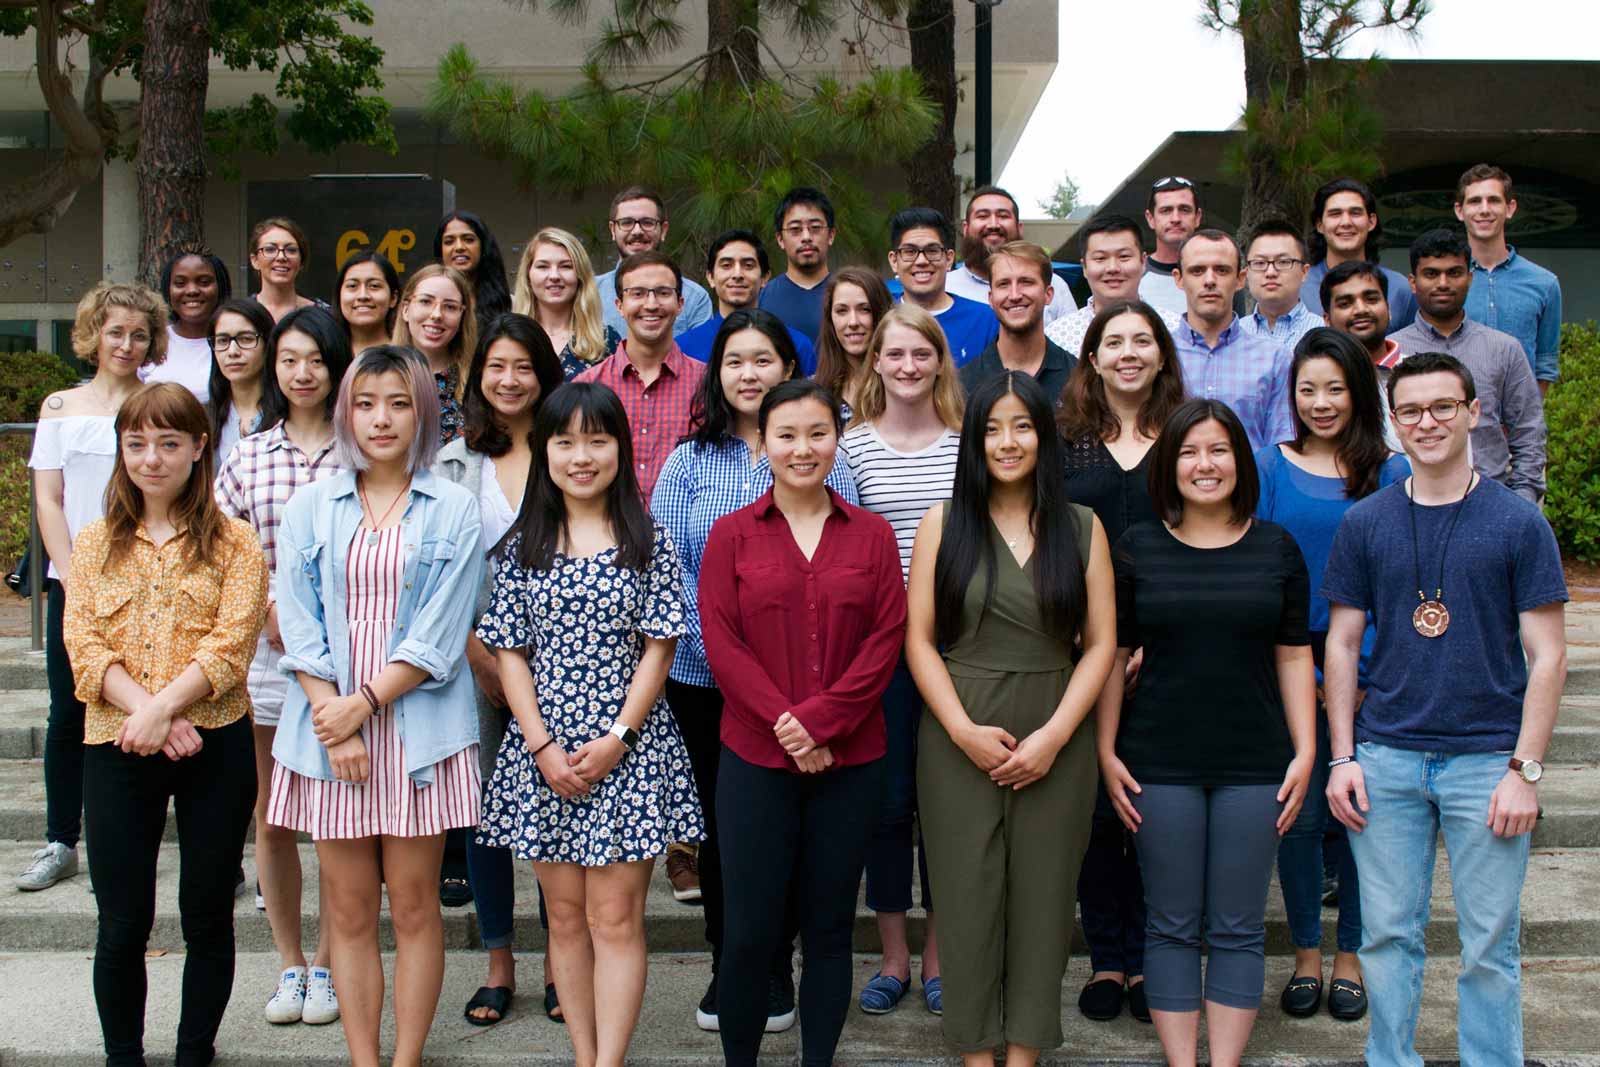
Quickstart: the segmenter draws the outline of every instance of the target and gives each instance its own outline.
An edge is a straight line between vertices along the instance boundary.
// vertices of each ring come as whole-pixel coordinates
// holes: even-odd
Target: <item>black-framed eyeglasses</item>
[[[235,334],[215,334],[209,338],[210,346],[214,352],[223,352],[233,345],[237,345],[240,351],[246,352],[253,351],[259,346],[262,340],[261,334],[253,331],[242,331]]]
[[[280,245],[276,244],[263,244],[258,247],[257,252],[264,258],[271,260],[281,255],[290,259],[298,258],[300,254],[300,249],[297,245],[291,244]]]
[[[913,263],[922,258],[926,258],[930,263],[942,257],[951,250],[945,246],[939,245],[918,246],[902,245],[892,250],[898,258],[908,263]]]
[[[610,220],[613,225],[625,232],[637,228],[647,233],[655,231],[661,224],[663,220],[656,218],[641,217],[637,218],[631,217],[623,217]]]
[[[1247,260],[1246,265],[1249,271],[1253,273],[1264,273],[1270,268],[1274,268],[1282,273],[1302,264],[1304,261],[1287,255],[1274,258],[1256,258]]]
[[[1443,398],[1426,405],[1405,405],[1393,410],[1394,420],[1401,425],[1410,426],[1419,424],[1425,411],[1438,423],[1445,423],[1453,420],[1459,412],[1469,402],[1453,398]]]

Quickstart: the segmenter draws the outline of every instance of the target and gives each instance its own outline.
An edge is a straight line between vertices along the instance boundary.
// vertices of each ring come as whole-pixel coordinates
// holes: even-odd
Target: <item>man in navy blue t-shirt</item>
[[[897,213],[891,221],[891,241],[889,261],[903,287],[902,300],[909,300],[934,315],[945,334],[954,363],[958,367],[979,356],[999,335],[999,321],[988,305],[946,292],[946,277],[954,263],[954,229],[942,213],[931,208],[908,208]]]
[[[769,257],[759,238],[751,230],[733,229],[724,232],[714,239],[708,249],[706,278],[715,298],[715,312],[708,320],[675,338],[685,355],[704,363],[709,362],[717,335],[726,316],[735,310],[755,307],[770,272]],[[808,337],[791,326],[785,326],[796,350],[801,372],[807,376],[815,372],[816,358],[814,346]]]
[[[819,332],[825,294],[830,277],[829,252],[836,235],[834,208],[827,196],[815,187],[796,187],[786,193],[773,214],[777,241],[786,258],[786,271],[773,279],[760,291],[759,306],[774,313],[791,329],[804,334],[813,344]]]
[[[1360,958],[1372,1016],[1365,1060],[1376,1067],[1407,1067],[1420,1061],[1415,1046],[1431,881],[1439,831],[1448,849],[1462,951],[1458,1032],[1460,1060],[1475,1067],[1519,1067],[1523,1063],[1520,988],[1519,901],[1538,809],[1538,786],[1565,676],[1564,579],[1554,534],[1537,506],[1473,470],[1468,457],[1468,434],[1480,417],[1471,373],[1450,355],[1419,352],[1393,367],[1388,387],[1392,417],[1415,474],[1373,494],[1350,508],[1334,540],[1322,586],[1331,608],[1325,663],[1325,691],[1333,759],[1327,791],[1331,812],[1347,826],[1360,877],[1363,941]],[[1376,627],[1367,688],[1358,710],[1357,671],[1368,614]]]

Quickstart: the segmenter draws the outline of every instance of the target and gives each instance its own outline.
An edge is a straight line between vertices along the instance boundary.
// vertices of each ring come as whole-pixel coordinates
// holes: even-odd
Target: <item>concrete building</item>
[[[374,0],[374,37],[386,52],[384,96],[391,102],[401,151],[395,156],[357,147],[315,157],[287,141],[276,157],[244,159],[241,181],[224,181],[214,173],[207,187],[207,240],[234,272],[235,291],[245,291],[246,194],[249,182],[326,175],[417,173],[452,183],[456,206],[479,212],[496,233],[509,266],[513,266],[526,238],[542,225],[561,225],[592,237],[601,235],[611,188],[594,188],[578,198],[519,188],[507,181],[505,167],[452,140],[447,132],[424,121],[420,113],[442,53],[457,41],[465,42],[486,72],[556,93],[574,84],[593,29],[565,25],[545,13],[502,0]],[[98,181],[84,188],[56,228],[48,235],[24,238],[0,250],[0,351],[38,347],[64,352],[73,306],[85,290],[102,278],[128,278],[135,275],[139,223],[132,167],[113,162]],[[994,166],[998,174],[1014,148],[1057,62],[1057,5],[1055,0],[1013,0],[998,12],[994,25]],[[10,173],[41,165],[55,134],[38,93],[31,37],[0,41],[0,164]],[[792,48],[781,58],[803,72],[830,71],[846,78],[864,71],[868,56],[878,64],[905,63],[908,55],[902,35],[877,27],[862,31],[868,48],[851,51],[838,39],[858,32],[849,18],[830,45],[802,56]],[[208,102],[222,107],[272,89],[274,76],[227,70],[213,63]],[[683,48],[661,58],[656,73],[666,73],[697,53],[706,38],[705,7],[689,3],[680,11],[688,26]],[[971,78],[973,4],[956,3],[958,75]],[[432,228],[399,236],[407,268],[427,262]],[[957,121],[956,142],[963,147],[972,141],[971,92],[967,92]],[[132,105],[138,86],[126,80],[107,87],[113,104]],[[349,248],[354,238],[335,220],[300,220],[331,225]],[[334,247],[318,247],[312,255],[332,258]],[[973,155],[966,151],[958,163],[970,169]]]
[[[1497,164],[1512,174],[1519,211],[1508,227],[1508,240],[1530,259],[1557,273],[1562,283],[1564,319],[1579,322],[1600,317],[1600,96],[1589,89],[1600,76],[1600,63],[1579,61],[1429,61],[1388,61],[1373,85],[1372,104],[1382,116],[1384,172],[1372,183],[1378,196],[1385,246],[1381,261],[1404,274],[1409,270],[1407,247],[1418,234],[1436,226],[1459,227],[1453,209],[1456,180],[1469,166],[1482,162]],[[1226,170],[1225,159],[1239,131],[1175,131],[1098,206],[1096,213],[1122,213],[1141,219],[1150,185],[1161,176],[1180,174],[1201,184],[1207,224],[1233,231],[1241,214],[1242,187]],[[1070,237],[1054,254],[1057,260],[1078,260],[1079,251]]]

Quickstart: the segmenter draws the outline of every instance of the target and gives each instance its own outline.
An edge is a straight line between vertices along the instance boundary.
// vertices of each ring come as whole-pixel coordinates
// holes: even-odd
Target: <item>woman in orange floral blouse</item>
[[[169,383],[148,385],[124,402],[116,417],[117,453],[103,517],[82,529],[73,548],[63,631],[79,697],[85,704],[85,823],[99,920],[93,979],[108,1064],[142,1064],[146,981],[144,956],[154,917],[156,870],[169,797],[175,805],[179,835],[181,919],[187,948],[175,1063],[181,1066],[209,1064],[234,979],[233,891],[257,787],[246,677],[266,611],[267,571],[257,537],[248,524],[222,515],[213,497],[213,461],[205,410],[187,389]]]

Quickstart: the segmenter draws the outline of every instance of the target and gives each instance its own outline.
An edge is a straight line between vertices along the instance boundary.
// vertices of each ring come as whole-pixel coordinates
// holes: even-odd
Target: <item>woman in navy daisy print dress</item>
[[[620,1067],[640,1011],[647,960],[642,916],[653,862],[671,842],[703,840],[704,826],[685,745],[661,693],[685,619],[679,566],[670,537],[645,511],[635,479],[627,416],[614,393],[599,384],[567,384],[542,404],[534,427],[534,471],[517,522],[495,555],[491,605],[476,634],[496,655],[512,720],[485,797],[479,841],[532,861],[547,903],[555,983],[579,1064]]]

